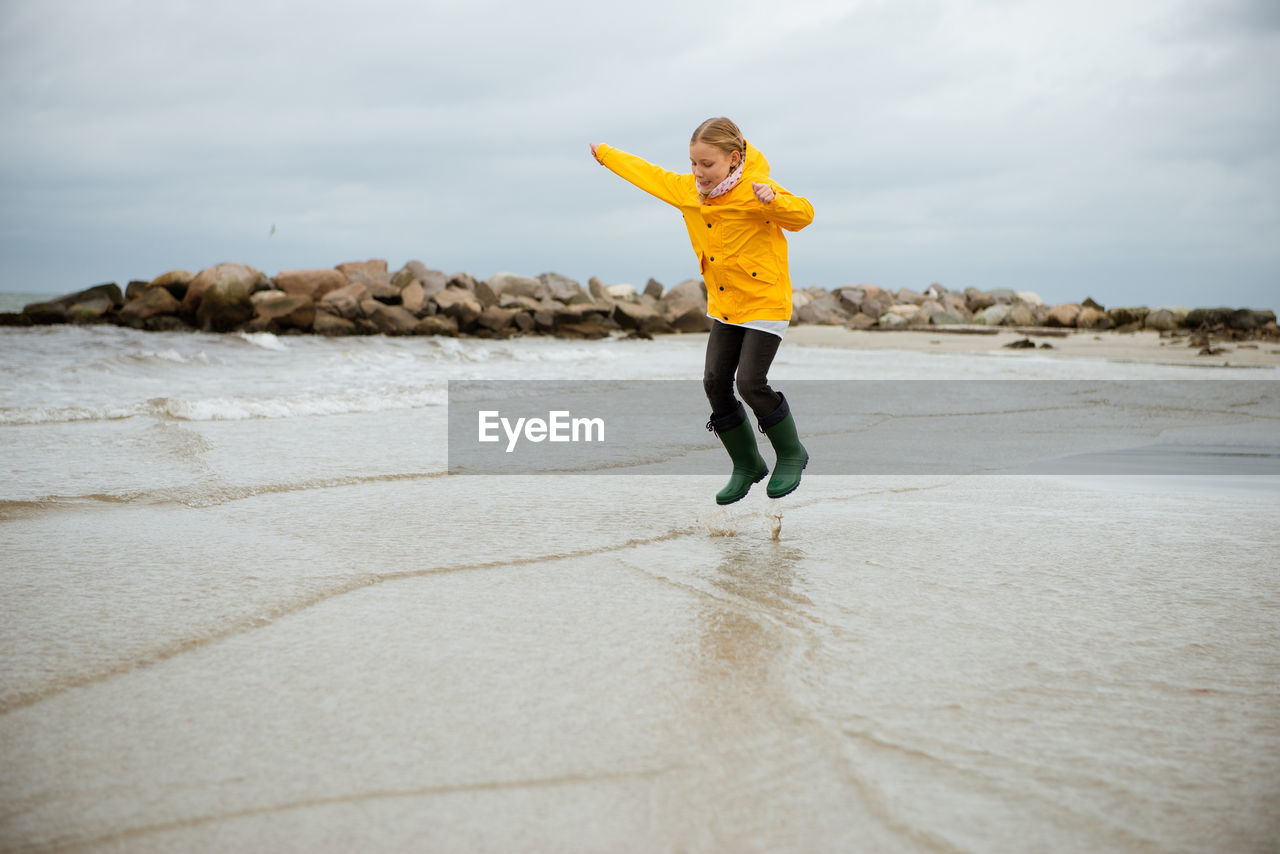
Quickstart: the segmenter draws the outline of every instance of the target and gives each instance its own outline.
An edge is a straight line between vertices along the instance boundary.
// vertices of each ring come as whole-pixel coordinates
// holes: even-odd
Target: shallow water
[[[648,342],[469,341],[142,334],[106,327],[0,331],[0,459],[10,472],[0,496],[0,661],[0,847],[15,850],[169,850],[764,851],[1271,851],[1280,825],[1280,587],[1275,571],[1280,484],[1274,476],[809,476],[796,494],[772,503],[758,486],[742,504],[717,509],[710,500],[722,476],[445,476],[448,379],[697,379],[703,341],[696,336]],[[784,346],[773,374],[777,386],[799,379],[1218,379],[1204,370],[1030,357],[858,352]],[[1224,423],[1157,429],[1202,447],[1280,445],[1267,418],[1249,413]]]

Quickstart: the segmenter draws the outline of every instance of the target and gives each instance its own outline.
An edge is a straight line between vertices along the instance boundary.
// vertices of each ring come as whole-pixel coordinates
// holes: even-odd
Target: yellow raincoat
[[[813,206],[804,198],[793,195],[769,178],[769,163],[762,153],[747,143],[743,178],[725,194],[702,203],[693,175],[667,171],[636,156],[604,144],[597,146],[596,156],[604,166],[636,186],[681,210],[707,288],[709,316],[737,324],[758,320],[790,320],[792,299],[785,231],[798,231],[813,222]],[[764,205],[755,196],[752,183],[767,183],[776,195],[772,202]]]

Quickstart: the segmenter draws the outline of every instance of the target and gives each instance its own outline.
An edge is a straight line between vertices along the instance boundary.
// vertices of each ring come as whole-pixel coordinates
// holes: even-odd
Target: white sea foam
[[[285,352],[289,349],[279,337],[269,332],[250,333],[242,332],[238,336],[240,339],[254,346],[267,350],[281,352]]]
[[[0,408],[0,426],[11,426],[96,421],[118,420],[145,414],[146,406],[125,404],[94,407],[40,407],[8,407]]]

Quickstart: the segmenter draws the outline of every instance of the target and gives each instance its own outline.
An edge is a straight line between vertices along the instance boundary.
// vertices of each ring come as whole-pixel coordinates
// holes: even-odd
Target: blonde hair
[[[740,154],[740,159],[745,156],[745,140],[738,126],[728,118],[723,117],[709,118],[699,125],[691,137],[690,145],[701,142],[717,148],[729,155],[736,151]]]

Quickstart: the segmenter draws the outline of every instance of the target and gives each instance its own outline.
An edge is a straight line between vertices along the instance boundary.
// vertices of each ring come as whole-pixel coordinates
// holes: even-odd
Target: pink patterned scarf
[[[722,182],[701,198],[705,201],[723,195],[733,188],[743,178],[743,171],[745,164],[745,154],[736,169]]]

